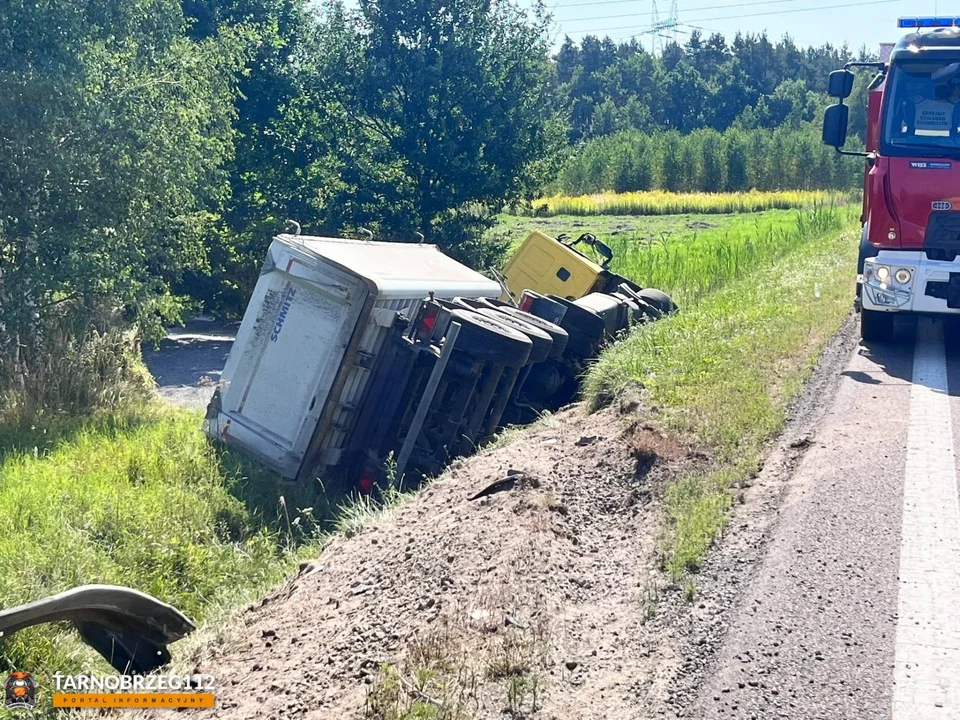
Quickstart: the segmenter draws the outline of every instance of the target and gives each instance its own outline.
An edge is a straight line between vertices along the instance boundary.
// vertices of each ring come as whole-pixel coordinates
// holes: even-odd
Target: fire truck
[[[861,337],[868,342],[883,342],[892,339],[895,317],[901,313],[960,314],[960,101],[960,17],[915,17],[900,19],[897,26],[910,32],[882,54],[878,62],[851,62],[829,75],[828,94],[838,100],[825,111],[822,139],[843,154],[865,158],[861,243],[858,264],[857,308],[860,312]],[[867,129],[864,151],[845,150],[849,108],[843,101],[852,94],[855,69],[876,72],[868,87]]]

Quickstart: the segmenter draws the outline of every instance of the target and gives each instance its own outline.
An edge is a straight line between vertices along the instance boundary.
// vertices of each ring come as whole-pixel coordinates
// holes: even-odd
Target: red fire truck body
[[[851,64],[831,74],[829,93],[840,100],[825,113],[823,140],[845,154],[863,156],[866,160],[862,217],[863,228],[858,266],[862,337],[869,341],[884,341],[892,335],[894,317],[899,313],[960,314],[960,99],[960,18],[914,18],[901,20],[901,26],[917,29],[897,42],[887,61]],[[865,152],[844,151],[848,108],[842,102],[849,95],[854,82],[850,67],[866,67],[877,71],[869,91]]]

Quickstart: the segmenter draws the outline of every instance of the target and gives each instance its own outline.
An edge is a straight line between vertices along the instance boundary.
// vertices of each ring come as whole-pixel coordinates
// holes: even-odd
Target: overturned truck
[[[529,286],[519,293],[509,288],[510,278],[494,281],[442,254],[436,246],[280,234],[274,239],[203,424],[207,435],[247,451],[288,479],[305,481],[318,477],[343,489],[371,490],[388,471],[399,477],[416,478],[438,474],[451,458],[470,453],[506,425],[528,422],[540,413],[570,403],[577,394],[579,377],[603,344],[634,323],[652,321],[677,309],[670,298],[657,290],[644,289],[603,269],[603,291],[579,296],[541,293]],[[558,272],[551,266],[538,274],[556,285],[556,277],[575,279],[576,272]],[[592,262],[569,245],[552,240],[566,252],[579,257],[581,270]],[[524,262],[527,285],[537,285],[537,268]]]

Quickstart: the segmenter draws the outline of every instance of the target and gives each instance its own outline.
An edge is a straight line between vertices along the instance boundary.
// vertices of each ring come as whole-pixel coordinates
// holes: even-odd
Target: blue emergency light
[[[936,16],[930,17],[907,17],[898,19],[898,28],[932,28],[960,26],[960,18],[956,17]]]

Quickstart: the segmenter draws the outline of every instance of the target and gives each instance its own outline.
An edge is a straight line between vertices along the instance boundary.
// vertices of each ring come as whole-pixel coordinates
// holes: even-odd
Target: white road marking
[[[910,403],[903,506],[893,704],[893,720],[960,720],[960,512],[942,323],[920,318],[918,325]]]

